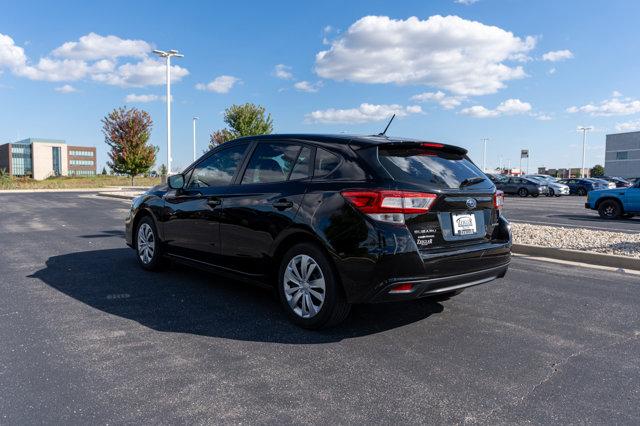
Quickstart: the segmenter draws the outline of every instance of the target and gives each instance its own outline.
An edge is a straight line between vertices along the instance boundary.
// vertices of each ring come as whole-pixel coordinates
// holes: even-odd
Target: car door
[[[252,275],[261,275],[269,271],[269,255],[275,240],[281,232],[293,224],[307,188],[311,173],[313,147],[300,143],[269,140],[259,140],[255,144],[249,159],[242,174],[226,193],[224,198],[220,228],[224,266]]]
[[[507,182],[505,185],[505,189],[504,192],[510,194],[514,194],[517,192],[520,179],[516,177],[511,177]]]
[[[624,207],[626,211],[633,212],[640,212],[640,181],[632,187],[625,189],[625,205]]]
[[[168,251],[172,254],[212,264],[220,264],[221,249],[220,242],[220,221],[222,204],[225,192],[236,176],[250,143],[242,143],[220,148],[204,158],[193,167],[185,177],[185,188],[178,190],[169,190],[165,196],[164,233]]]

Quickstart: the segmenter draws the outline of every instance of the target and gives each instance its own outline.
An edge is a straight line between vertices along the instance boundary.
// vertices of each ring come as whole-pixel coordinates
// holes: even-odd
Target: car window
[[[295,165],[292,170],[290,175],[289,180],[294,180],[308,178],[311,158],[311,149],[307,147],[303,147],[299,154]]]
[[[315,162],[314,177],[320,177],[325,176],[332,172],[338,165],[340,161],[339,157],[332,153],[321,148],[317,148],[316,153]]]
[[[188,187],[189,189],[229,185],[238,168],[241,163],[248,144],[241,144],[212,154],[197,165],[192,172]]]
[[[287,143],[275,143],[259,142],[250,159],[242,180],[241,184],[262,183],[269,183],[286,181],[294,168],[302,147],[299,145]],[[306,157],[308,162],[309,155],[307,152]],[[301,173],[300,170],[296,173]]]

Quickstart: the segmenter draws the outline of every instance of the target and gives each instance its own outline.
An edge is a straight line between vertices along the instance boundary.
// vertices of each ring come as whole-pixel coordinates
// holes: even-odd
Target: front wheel
[[[136,244],[135,246],[139,263],[144,269],[151,270],[157,270],[160,268],[161,250],[160,240],[159,240],[155,224],[152,218],[148,216],[144,216],[138,224],[136,232]]]
[[[598,209],[598,212],[601,217],[605,219],[615,219],[619,218],[622,214],[622,208],[620,204],[616,201],[612,200],[606,200],[601,203]]]
[[[553,197],[555,194],[554,190],[550,188],[549,189],[547,195],[549,197]]]
[[[346,319],[350,311],[350,305],[347,300],[336,273],[328,258],[320,248],[313,244],[303,243],[294,246],[284,255],[281,261],[278,277],[278,290],[281,303],[290,320],[301,327],[311,329],[318,329],[336,325]]]

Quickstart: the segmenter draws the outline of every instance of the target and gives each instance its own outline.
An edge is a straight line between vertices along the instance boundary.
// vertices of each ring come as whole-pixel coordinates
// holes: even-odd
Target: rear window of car
[[[421,184],[428,184],[436,188],[459,188],[462,182],[468,179],[476,177],[485,177],[484,181],[474,185],[470,185],[469,188],[486,187],[492,186],[491,182],[478,167],[465,156],[448,152],[433,150],[427,150],[423,148],[381,147],[379,151],[379,159],[382,164],[395,180],[413,182]]]

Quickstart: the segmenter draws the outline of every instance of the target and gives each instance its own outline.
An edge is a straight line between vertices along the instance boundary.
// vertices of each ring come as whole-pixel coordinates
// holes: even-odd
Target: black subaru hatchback
[[[318,328],[334,325],[346,318],[353,303],[396,301],[427,297],[448,298],[469,287],[504,277],[510,260],[511,235],[509,223],[501,214],[502,194],[466,155],[466,149],[444,144],[378,136],[314,135],[266,135],[233,140],[211,150],[180,174],[171,176],[167,186],[156,187],[134,200],[126,224],[126,242],[133,248],[142,267],[149,270],[158,269],[167,257],[249,280],[273,283],[277,288],[282,305],[292,321],[306,328]]]

